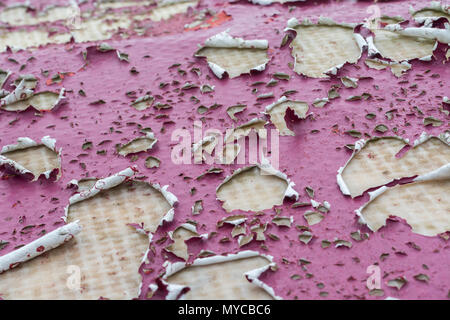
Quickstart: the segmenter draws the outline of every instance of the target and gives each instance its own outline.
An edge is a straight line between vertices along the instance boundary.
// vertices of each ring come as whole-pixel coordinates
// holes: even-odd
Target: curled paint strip
[[[41,140],[40,144],[31,139],[27,137],[21,137],[17,139],[17,144],[3,146],[0,152],[0,167],[5,167],[12,170],[17,174],[25,176],[30,176],[32,180],[38,178],[43,175],[48,180],[60,171],[61,163],[61,158],[62,148],[56,151],[56,140],[48,136],[44,136]],[[58,154],[58,167],[49,170],[43,173],[37,178],[32,172],[21,165],[15,161],[7,158],[1,154],[3,154],[14,151],[21,150],[38,146],[43,145],[50,149]]]
[[[352,29],[354,31],[358,24],[354,23],[340,23],[336,22],[330,18],[324,17],[319,18],[316,24],[311,21],[311,20],[306,18],[301,22],[298,21],[296,17],[288,19],[287,26],[284,30],[285,32],[288,31],[297,32],[296,28],[300,26],[315,26],[313,25],[322,26],[338,26]],[[358,61],[361,57],[364,50],[368,45],[365,39],[358,33],[353,32],[354,39],[358,46],[360,50],[360,54],[356,61]],[[327,74],[336,75],[337,73],[347,62],[334,66],[329,69],[324,71],[323,74]],[[294,70],[297,63],[297,57],[295,57],[294,62]]]
[[[431,172],[422,175],[415,178],[412,182],[422,182],[429,181],[450,179],[450,164],[447,164]],[[366,206],[367,206],[377,198],[389,190],[396,187],[390,187],[382,186],[374,191],[369,193],[369,201],[362,205],[359,209],[355,210],[355,212],[358,217],[361,224],[365,224],[370,230],[375,231],[371,225],[364,219],[362,212]]]
[[[265,291],[275,299],[279,300],[283,299],[279,296],[275,295],[274,289],[262,282],[259,278],[262,274],[268,270],[276,267],[276,264],[273,260],[273,256],[262,254],[256,251],[247,250],[245,251],[241,251],[235,254],[219,255],[203,258],[196,258],[191,264],[180,262],[173,263],[166,261],[163,266],[165,269],[165,273],[157,283],[159,289],[165,289],[169,292],[166,296],[166,300],[182,299],[184,294],[188,292],[189,287],[176,284],[169,284],[166,280],[171,276],[191,266],[204,266],[226,262],[231,262],[237,260],[260,256],[266,258],[269,262],[266,266],[253,270],[247,271],[244,275],[248,281],[259,287]],[[154,283],[148,287],[155,289]]]
[[[82,228],[78,220],[63,226],[24,246],[3,256],[0,257],[0,274],[8,270],[16,267],[22,263],[32,259],[71,240],[74,236],[80,232]]]

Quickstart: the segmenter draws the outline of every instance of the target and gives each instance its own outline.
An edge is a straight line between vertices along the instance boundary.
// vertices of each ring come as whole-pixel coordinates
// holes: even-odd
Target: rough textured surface
[[[244,275],[246,272],[266,266],[270,262],[262,257],[252,257],[229,262],[226,262],[204,266],[199,266],[189,267],[167,278],[168,283],[188,286],[192,289],[185,296],[186,299],[207,300],[221,299],[258,300],[262,300],[273,299],[266,292],[259,288],[248,282]]]
[[[350,146],[361,138],[395,135],[414,141],[424,131],[436,135],[448,128],[448,106],[442,103],[444,96],[448,96],[450,69],[443,62],[444,49],[439,46],[432,61],[411,61],[412,68],[397,79],[389,70],[370,69],[364,63],[367,51],[356,64],[346,64],[335,77],[328,79],[305,78],[292,71],[294,61],[288,44],[280,48],[287,20],[292,17],[316,19],[325,15],[339,22],[361,23],[370,16],[366,11],[371,1],[322,1],[280,5],[261,6],[246,2],[232,3],[216,0],[205,0],[195,9],[158,22],[153,21],[119,31],[105,42],[128,56],[128,61],[118,59],[116,52],[89,52],[87,65],[82,54],[92,43],[67,42],[63,44],[52,44],[33,50],[1,53],[2,69],[14,72],[2,89],[12,91],[11,82],[21,74],[33,74],[40,79],[36,91],[66,89],[67,104],[49,112],[26,111],[18,113],[0,110],[0,146],[14,143],[18,137],[27,136],[36,141],[46,135],[52,136],[63,150],[61,157],[62,176],[57,182],[26,183],[20,177],[4,174],[0,182],[0,239],[9,244],[0,246],[0,255],[10,252],[16,247],[38,238],[43,230],[50,231],[56,228],[73,191],[65,186],[73,179],[106,177],[132,164],[138,166],[140,179],[166,185],[179,199],[173,222],[156,229],[147,261],[139,272],[143,277],[141,299],[147,299],[149,284],[154,283],[163,269],[163,262],[180,260],[166,252],[167,233],[188,220],[196,220],[198,234],[218,232],[206,241],[188,243],[188,252],[195,258],[202,249],[222,254],[241,250],[237,238],[230,235],[233,226],[217,227],[217,221],[229,215],[215,196],[216,187],[233,171],[250,164],[213,165],[222,169],[223,173],[207,174],[201,179],[194,179],[212,167],[207,164],[173,164],[171,152],[177,141],[170,138],[175,129],[186,128],[194,138],[193,121],[203,123],[203,129],[216,128],[223,132],[262,115],[265,107],[287,93],[291,100],[306,101],[314,115],[287,125],[296,135],[280,137],[280,171],[287,174],[301,194],[297,206],[288,200],[261,213],[236,211],[248,216],[244,224],[249,234],[251,227],[267,224],[264,243],[255,239],[244,246],[246,250],[256,250],[273,255],[279,270],[263,276],[263,280],[285,299],[383,299],[388,296],[404,299],[448,299],[449,244],[445,237],[426,237],[412,232],[406,223],[390,221],[375,233],[359,223],[354,211],[368,201],[368,194],[354,200],[342,194],[336,182],[336,172],[351,156]],[[264,72],[219,80],[210,70],[205,60],[192,57],[204,40],[229,28],[231,33],[250,39],[264,38],[269,41],[269,61]],[[143,134],[150,127],[159,141],[150,152],[124,157],[116,153],[115,147]],[[428,5],[428,0],[376,2],[382,14],[410,19],[408,4],[417,9]],[[309,210],[310,195],[318,202],[329,201],[331,208],[320,222],[305,229],[304,213]],[[375,263],[390,277],[381,280],[384,296],[370,295],[366,285],[367,267]],[[0,36],[17,41],[41,28],[46,31],[57,26],[55,22],[46,26],[12,27]],[[138,111],[130,104],[147,93],[156,98],[152,107]],[[312,101],[326,97],[333,86],[339,95],[321,108],[313,108]],[[276,214],[293,217],[292,227],[280,227],[271,223]],[[387,279],[403,276],[409,281],[401,290],[387,286]],[[214,85],[214,92],[201,94],[199,88],[181,89],[186,83]],[[247,108],[236,115],[236,123],[226,114],[227,107],[245,103]],[[345,76],[359,79],[357,88],[344,88],[339,78]],[[147,168],[144,163],[150,154],[161,160],[158,168]],[[427,116],[443,121],[440,127],[422,125]],[[192,216],[192,207],[197,200],[203,200],[203,212]],[[39,11],[47,5],[66,1],[44,0],[35,5]],[[350,235],[357,231],[370,237],[356,242]],[[428,284],[413,279],[419,273],[428,274]],[[335,248],[334,239],[352,242],[351,248],[341,245]],[[197,29],[184,30],[184,25],[200,21]],[[61,26],[62,34],[52,34],[51,38],[66,37],[67,27]],[[290,75],[289,81],[275,78],[275,72]],[[91,0],[80,6],[82,12],[93,7]],[[388,127],[384,133],[374,130],[380,123]],[[272,92],[273,98],[257,99],[258,95]],[[298,266],[299,259],[307,259],[311,264]],[[202,105],[208,108],[202,115],[196,111]],[[172,108],[156,108],[157,103],[170,105]],[[136,246],[140,235],[136,234],[136,240],[125,248]],[[7,6],[19,0],[2,0]],[[208,8],[215,11],[211,14],[199,12]],[[232,17],[224,21],[222,11]],[[0,47],[5,49],[5,41],[0,39]],[[267,86],[273,78],[279,82]],[[265,128],[276,129],[270,122]],[[10,31],[23,32],[19,37]]]
[[[258,167],[254,167],[234,175],[231,179],[220,186],[217,191],[217,198],[224,202],[223,207],[226,211],[230,212],[234,210],[252,211],[256,211],[273,208],[273,206],[282,204],[288,184],[285,180],[273,175],[263,174]]]
[[[0,297],[7,299],[96,299],[100,297],[115,299],[130,299],[138,296],[141,278],[138,271],[149,243],[148,237],[144,234],[137,232],[131,224],[141,224],[146,231],[155,231],[162,218],[169,210],[170,206],[160,192],[143,182],[125,182],[120,185],[111,189],[103,191],[89,199],[70,205],[67,212],[67,222],[80,220],[83,230],[74,240],[31,261],[15,269],[0,274]],[[79,290],[70,290],[65,283],[68,276],[67,266],[78,266],[81,277],[81,286]]]
[[[394,138],[377,139],[370,141],[352,158],[343,171],[342,177],[348,188],[352,197],[358,196],[368,189],[384,185],[395,179],[398,179],[420,175],[433,171],[450,162],[450,146],[439,139],[434,137],[410,149],[400,156],[398,156],[399,152],[407,145],[404,141]]]
[[[450,180],[435,181],[419,182],[394,187],[386,191],[371,202],[361,211],[361,215],[369,226],[375,231],[384,225],[386,220],[391,216],[395,216],[404,219],[411,227],[413,232],[427,236],[435,236],[448,230],[450,226],[448,217],[450,208],[450,203],[448,195],[448,191],[450,188]]]

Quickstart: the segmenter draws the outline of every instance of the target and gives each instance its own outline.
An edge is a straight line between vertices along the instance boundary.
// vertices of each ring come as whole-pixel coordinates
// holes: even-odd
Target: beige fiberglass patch
[[[267,140],[267,133],[264,127],[267,123],[264,119],[255,118],[247,122],[231,129],[227,130],[224,141],[221,141],[221,132],[219,131],[210,132],[201,140],[193,144],[192,148],[192,152],[196,163],[207,162],[211,159],[217,160],[219,163],[226,164],[231,164],[238,156],[241,150],[242,139],[249,136],[254,131],[260,139]],[[212,157],[214,152],[214,159]]]
[[[49,137],[48,135],[42,138],[40,144],[31,139],[26,137],[18,138],[17,144],[9,145],[3,147],[0,153],[0,166],[17,174],[35,180],[42,176],[48,179],[57,179],[61,170],[60,158],[61,150],[57,151],[56,146],[56,140]]]
[[[72,18],[76,13],[76,7],[72,6],[50,6],[42,11],[38,11],[26,5],[17,5],[13,6],[7,7],[0,12],[0,22],[6,23],[11,26],[16,26],[35,25],[47,22],[52,22],[60,20],[64,20]]]
[[[372,55],[378,53],[384,58],[390,59],[396,62],[405,61],[416,59],[429,60],[431,57],[436,46],[436,41],[432,39],[422,38],[420,37],[406,36],[393,31],[381,29],[376,29],[371,31],[374,33],[374,38],[370,37],[368,38],[369,48],[369,54]]]
[[[330,19],[326,18],[320,18],[316,24],[306,19],[301,23],[295,18],[291,18],[288,22],[286,30],[295,32],[296,34],[290,45],[292,49],[292,54],[295,60],[294,71],[309,77],[316,78],[326,78],[330,74],[336,75],[338,70],[346,63],[356,63],[360,58],[364,47],[366,43],[363,37],[354,31],[356,24],[337,23]]]
[[[188,248],[185,242],[186,241],[192,238],[199,237],[203,238],[207,238],[207,235],[199,235],[197,232],[196,226],[192,224],[188,223],[184,223],[178,227],[173,231],[169,232],[169,236],[173,243],[167,246],[165,250],[172,253],[178,257],[186,261],[189,257]]]
[[[65,219],[69,224],[78,220],[84,230],[74,240],[66,244],[5,273],[0,275],[0,291],[4,299],[99,299],[100,297],[114,299],[130,299],[139,296],[141,277],[138,271],[141,264],[145,258],[152,232],[165,221],[171,221],[173,217],[173,206],[177,200],[175,196],[159,185],[151,185],[145,182],[131,180],[135,172],[135,168],[129,168],[109,177],[98,180],[92,188],[76,194],[69,199]],[[79,285],[68,285],[68,267],[77,272]]]
[[[263,119],[255,118],[247,122],[234,128],[227,133],[225,137],[225,143],[231,143],[249,135],[254,130],[262,140],[267,138],[267,134],[263,127],[268,123]]]
[[[226,30],[206,40],[204,44],[195,54],[196,57],[206,57],[209,67],[216,76],[221,79],[226,72],[230,78],[235,78],[242,74],[249,73],[253,70],[259,71],[263,71],[269,61],[268,54],[268,40],[246,40],[231,36]]]
[[[366,224],[371,230],[376,231],[386,224],[386,220],[391,216],[399,217],[405,220],[411,227],[413,232],[426,236],[435,236],[445,232],[450,231],[450,198],[448,197],[450,190],[450,163],[433,171],[415,178],[414,182],[402,185],[398,185],[390,188],[384,187],[370,193],[370,201],[355,212],[360,216],[361,222]]]
[[[127,143],[126,144],[117,146],[117,151],[119,155],[126,156],[130,154],[138,153],[141,152],[146,151],[153,148],[153,147],[157,141],[157,140],[152,132],[149,132],[144,136],[134,139]]]
[[[307,0],[247,0],[250,2],[254,4],[261,5],[270,5],[274,3],[279,3],[283,4],[287,3],[304,2]]]
[[[198,300],[207,300],[216,299],[227,300],[231,299],[242,300],[257,300],[282,299],[275,294],[273,289],[258,279],[263,272],[276,269],[276,265],[273,261],[272,257],[260,254],[254,251],[242,251],[236,254],[220,255],[203,258],[198,258],[190,265],[180,262],[174,263],[166,262],[165,267],[165,272],[162,277],[161,282],[167,289],[166,299],[171,300],[179,299]]]
[[[270,116],[270,119],[282,136],[287,135],[295,135],[293,131],[288,128],[286,124],[285,117],[287,109],[291,109],[299,119],[305,119],[307,113],[309,108],[307,103],[302,101],[295,101],[289,100],[284,96],[276,102],[266,107],[265,113]]]
[[[424,61],[429,61],[432,59],[434,50],[437,48],[438,42],[448,44],[450,43],[450,31],[447,24],[446,29],[429,28],[427,27],[416,28],[412,27],[403,29],[399,24],[387,25],[384,29],[376,29],[372,30],[374,36],[367,37],[368,49],[368,53],[370,57],[378,55],[384,58],[390,59],[393,63],[406,62],[410,60],[417,59]],[[368,64],[369,68],[372,65]]]
[[[337,180],[342,193],[355,197],[360,195],[365,191],[371,188],[384,185],[396,179],[421,175],[434,170],[450,162],[450,137],[448,133],[444,133],[438,137],[434,137],[424,134],[419,140],[415,142],[413,147],[400,158],[395,157],[409,142],[397,137],[393,137],[373,138],[367,141],[361,140],[356,143],[354,151],[352,155],[345,165],[338,170]]]
[[[66,102],[65,94],[65,90],[63,87],[58,93],[50,91],[46,91],[34,93],[29,97],[25,99],[15,101],[0,107],[2,109],[8,111],[24,111],[31,107],[32,108],[38,111],[50,111],[56,108]]]
[[[153,21],[159,21],[168,19],[174,15],[187,12],[189,8],[196,7],[200,1],[184,0],[165,0],[163,1],[159,1],[157,7],[153,9],[150,15],[150,19]]]
[[[0,30],[0,52],[4,52],[8,47],[15,51],[21,50],[29,48],[37,47],[49,44],[60,44],[69,42],[72,36],[68,33],[60,33],[52,34],[48,31],[43,29],[35,29],[33,30],[18,30],[12,31]]]
[[[59,44],[71,42],[72,36],[76,42],[84,42],[105,40],[109,39],[120,30],[130,28],[135,21],[139,21],[150,20],[155,22],[168,19],[177,14],[186,13],[188,9],[197,5],[199,1],[172,0],[160,2],[157,6],[143,13],[135,14],[116,12],[109,12],[107,7],[97,13],[82,12],[76,7],[50,7],[45,11],[36,13],[36,16],[27,14],[22,15],[21,19],[17,18],[18,10],[28,10],[25,8],[11,8],[12,12],[3,12],[3,19],[9,23],[17,26],[28,25],[38,25],[44,22],[52,22],[63,19],[70,28],[70,32],[63,31],[55,33],[41,27],[29,30],[19,29],[11,31],[6,29],[0,30],[0,52],[6,51],[8,46],[14,51],[43,46],[49,44]]]
[[[96,3],[97,7],[101,8],[102,9],[115,8],[113,9],[129,7],[144,6],[148,6],[156,3],[155,2],[154,0],[142,0],[138,1],[132,0],[98,0]]]
[[[286,175],[267,165],[256,165],[236,170],[231,176],[226,177],[224,181],[217,187],[216,191],[217,199],[223,202],[223,208],[228,212],[235,210],[254,211],[258,211],[271,208],[276,205],[281,205],[285,197],[298,199],[298,193],[292,188],[296,185],[288,179]]]
[[[382,70],[388,68],[390,68],[391,72],[397,77],[401,77],[403,73],[408,70],[411,69],[411,64],[405,61],[400,62],[386,61],[382,59],[376,58],[372,58],[374,59],[367,59],[365,60],[365,64],[370,68],[378,70]]]
[[[411,15],[417,23],[422,24],[427,27],[432,26],[434,21],[438,20],[443,18],[450,22],[450,5],[442,3],[438,1],[432,1],[429,6],[421,8],[417,10],[410,6],[410,13]]]

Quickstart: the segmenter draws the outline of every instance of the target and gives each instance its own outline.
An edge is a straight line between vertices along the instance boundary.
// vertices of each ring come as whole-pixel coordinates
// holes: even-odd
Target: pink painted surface
[[[68,103],[57,110],[37,116],[33,110],[19,113],[0,111],[0,146],[15,143],[18,137],[27,136],[37,141],[47,134],[57,140],[56,148],[62,148],[62,178],[56,182],[41,181],[30,183],[20,178],[4,175],[0,183],[0,239],[10,242],[0,253],[4,254],[37,238],[43,229],[49,232],[62,224],[61,217],[73,191],[66,187],[70,180],[86,177],[105,177],[135,164],[149,182],[165,184],[179,199],[173,222],[158,229],[153,239],[157,240],[189,219],[197,220],[199,233],[219,232],[208,241],[190,241],[190,252],[196,254],[202,249],[223,253],[240,251],[237,242],[219,243],[220,238],[230,237],[231,227],[216,228],[216,222],[228,215],[215,198],[215,189],[226,176],[242,165],[222,166],[223,174],[211,174],[199,181],[193,179],[209,169],[208,165],[174,165],[171,160],[171,150],[176,143],[170,139],[174,129],[186,128],[193,132],[193,121],[205,117],[204,129],[215,128],[225,130],[236,125],[226,114],[227,107],[240,103],[247,104],[247,110],[237,115],[240,124],[255,117],[286,90],[298,90],[288,98],[312,102],[317,98],[324,98],[332,85],[341,83],[337,77],[327,81],[300,77],[287,66],[293,59],[289,48],[280,46],[287,20],[292,17],[317,19],[321,14],[340,22],[361,22],[370,15],[366,12],[369,2],[348,2],[320,1],[316,4],[301,3],[291,12],[284,5],[255,6],[245,2],[230,4],[224,1],[203,1],[200,7],[226,12],[232,19],[215,28],[183,32],[183,24],[191,22],[190,17],[178,16],[167,22],[153,23],[155,37],[132,37],[126,40],[108,40],[111,46],[130,55],[130,63],[120,62],[114,52],[102,53],[88,52],[89,65],[81,71],[84,63],[81,52],[93,43],[53,45],[31,51],[0,54],[1,68],[15,72],[4,88],[19,74],[33,74],[39,77],[37,91],[67,89]],[[412,233],[406,223],[389,221],[387,226],[375,233],[358,224],[354,211],[368,200],[368,194],[353,200],[342,194],[336,182],[336,172],[352,154],[344,146],[358,140],[343,133],[352,129],[375,136],[374,127],[382,122],[391,129],[382,135],[393,135],[392,128],[398,127],[398,135],[413,141],[424,131],[436,135],[444,130],[450,119],[438,110],[443,96],[449,95],[450,69],[442,61],[442,55],[430,62],[413,61],[411,70],[398,80],[389,70],[379,71],[367,68],[364,62],[366,52],[356,65],[346,65],[337,76],[368,77],[373,79],[360,80],[357,89],[340,89],[340,98],[333,100],[322,109],[309,106],[316,119],[297,120],[288,124],[295,133],[295,137],[280,137],[280,168],[295,184],[301,201],[310,201],[303,188],[310,185],[315,191],[315,200],[331,203],[331,210],[320,223],[311,227],[314,238],[308,245],[300,243],[295,225],[307,225],[302,215],[308,208],[290,208],[293,202],[287,201],[281,207],[283,216],[294,216],[295,222],[290,229],[269,224],[267,233],[278,235],[280,241],[266,240],[267,252],[255,240],[241,249],[259,251],[272,255],[279,266],[278,272],[264,274],[261,279],[274,288],[276,294],[288,299],[383,299],[388,296],[404,299],[447,299],[450,281],[448,270],[450,259],[448,242],[438,237],[426,237]],[[218,80],[208,68],[205,60],[193,58],[193,53],[205,39],[228,28],[232,35],[252,39],[264,38],[268,40],[270,61],[265,71],[232,79]],[[117,155],[114,146],[140,136],[138,125],[152,128],[158,141],[151,151],[140,154],[137,161]],[[178,261],[162,249],[169,243],[157,244],[154,240],[155,253],[149,256],[150,264],[143,267],[154,270],[145,275],[141,298],[145,298],[148,286],[161,273],[164,260]],[[172,104],[172,109],[158,111],[153,108],[138,112],[129,104],[134,100],[125,94],[136,90],[136,98],[149,93],[157,97],[156,102]],[[381,267],[384,297],[371,297],[366,286],[366,268],[375,263]],[[409,17],[408,5],[419,7],[426,5],[428,1],[378,2],[382,14]],[[290,82],[280,80],[277,86],[268,88],[260,85],[258,94],[273,92],[275,99],[257,101],[251,84],[257,81],[269,81],[275,71],[291,74]],[[353,248],[321,248],[321,241],[337,238],[352,241]],[[214,93],[201,94],[199,89],[177,90],[187,81],[194,83],[215,85]],[[387,286],[387,281],[400,276],[405,276],[409,283],[400,290]],[[445,121],[440,128],[423,127],[422,121],[428,115]],[[73,76],[66,76],[60,84],[47,85],[45,80],[58,73],[73,72]],[[357,242],[350,238],[350,233],[358,230],[370,233],[370,240]],[[162,161],[158,169],[147,169],[144,164],[149,155],[157,157]],[[215,102],[223,106],[202,115],[195,112],[199,105],[212,106]],[[348,96],[361,94],[369,92],[373,97],[366,101],[344,101]],[[191,216],[191,208],[198,199],[203,199],[203,212],[197,216]],[[430,277],[429,283],[416,281],[413,277],[422,272]],[[275,214],[275,210],[266,210],[261,222],[270,221]],[[297,263],[300,258],[310,260],[305,273]],[[183,76],[170,66],[178,62],[187,73]],[[398,109],[393,119],[388,121],[383,114],[392,109]],[[82,151],[82,144],[88,141],[93,143],[93,149]],[[189,71],[193,67],[201,68],[201,77]],[[21,233],[22,227],[36,225],[30,232]],[[371,121],[365,118],[366,113],[374,113],[378,116]],[[189,99],[194,95],[202,102],[195,104]],[[293,273],[302,276],[302,280],[291,280]],[[140,72],[136,76],[129,72],[133,66]],[[425,115],[418,115],[413,106],[418,106]],[[89,105],[101,98],[106,104]],[[195,186],[197,193],[191,197],[189,190]],[[40,70],[49,70],[48,78],[42,75]],[[383,262],[379,256],[385,253],[390,254]],[[156,119],[158,114],[166,114],[167,118]],[[158,86],[162,82],[170,83],[162,89]],[[19,64],[9,62],[8,57],[13,57]],[[420,251],[411,247],[411,242],[419,246]],[[80,89],[84,90],[86,97],[78,95]],[[319,296],[319,292],[328,292],[326,297]],[[324,288],[318,289],[317,283],[324,283]],[[96,153],[106,149],[106,156]],[[171,84],[173,80],[180,81],[179,85]],[[98,146],[104,140],[112,141]],[[306,273],[314,275],[307,280]],[[26,62],[33,55],[34,61]]]

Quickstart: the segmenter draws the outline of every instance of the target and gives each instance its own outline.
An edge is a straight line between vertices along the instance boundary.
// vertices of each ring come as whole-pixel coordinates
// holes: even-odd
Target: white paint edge
[[[297,33],[296,28],[302,26],[336,26],[348,28],[353,29],[353,37],[357,44],[360,50],[360,54],[355,63],[359,61],[365,48],[368,47],[368,44],[364,38],[359,34],[354,32],[354,30],[358,24],[354,23],[342,23],[336,22],[330,18],[320,16],[316,24],[307,18],[300,22],[294,17],[289,19],[287,23],[287,27],[283,31],[291,31]],[[341,68],[346,64],[347,62],[334,66],[329,69],[324,71],[323,74],[328,75],[336,75]],[[296,57],[294,57],[294,70],[297,63]]]
[[[0,274],[3,272],[18,266],[20,264],[34,258],[71,240],[74,236],[80,232],[82,228],[78,220],[63,226],[49,233],[26,245],[5,255],[0,257]]]
[[[5,97],[1,99],[0,100],[0,108],[4,108],[3,107],[13,103],[19,101],[27,99],[32,96],[35,92],[31,89],[28,89],[25,84],[25,79],[22,79],[22,80],[17,86],[14,90],[14,91],[10,93]]]
[[[173,300],[177,298],[184,289],[189,288],[188,286],[183,286],[175,284],[170,284],[166,282],[167,278],[191,266],[204,266],[221,263],[228,262],[259,256],[268,260],[268,265],[257,269],[246,272],[244,274],[248,281],[261,288],[264,290],[275,299],[283,299],[280,297],[275,295],[273,288],[259,280],[259,276],[270,268],[276,267],[276,265],[273,261],[273,256],[262,254],[256,251],[248,250],[244,251],[241,251],[235,254],[219,255],[196,259],[190,264],[182,262],[177,262],[173,263],[166,261],[163,265],[165,272],[161,279],[163,284],[167,286],[168,293],[165,300]]]
[[[111,176],[97,180],[94,186],[88,190],[83,191],[72,196],[69,200],[69,204],[65,208],[65,212],[63,217],[63,221],[67,221],[68,213],[70,205],[86,200],[93,197],[102,191],[110,189],[115,187],[130,179],[136,173],[137,169],[136,167],[130,167]],[[174,217],[174,206],[178,203],[178,199],[174,194],[167,190],[169,186],[167,185],[162,187],[157,183],[153,184],[149,184],[151,187],[160,192],[171,207],[167,213],[162,218],[158,226],[161,226],[165,223],[172,222]],[[71,184],[74,185],[78,185],[78,181],[72,179]]]
[[[46,179],[49,179],[52,173],[56,170],[61,171],[61,159],[62,147],[58,151],[56,148],[56,140],[48,136],[44,136],[41,140],[40,144],[31,139],[27,137],[19,137],[16,144],[14,144],[3,146],[0,152],[0,166],[6,166],[10,167],[15,170],[16,173],[22,175],[26,175],[30,174],[33,178],[34,181],[43,175]],[[38,178],[30,171],[21,165],[17,162],[6,157],[3,154],[14,151],[21,150],[38,146],[43,145],[53,151],[57,153],[58,163],[58,167],[43,172]]]
[[[424,25],[426,27],[431,27],[434,21],[435,21],[442,18],[446,18],[448,19],[445,15],[445,14],[450,15],[450,5],[445,5],[438,1],[432,1],[429,6],[416,10],[411,6],[410,5],[409,11],[411,15],[416,23]],[[425,10],[430,10],[440,12],[444,14],[441,16],[415,17],[416,14],[423,11],[427,11]]]
[[[199,45],[199,49],[197,51],[194,55],[196,57],[204,57],[199,54],[199,51],[205,48],[225,48],[248,49],[256,49],[267,50],[269,46],[268,41],[264,39],[246,40],[242,38],[232,36],[228,33],[229,29],[226,30],[211,37],[206,39],[203,46]],[[209,67],[214,74],[220,79],[222,79],[224,74],[228,72],[225,69],[218,65],[214,63],[207,61]],[[264,71],[269,60],[262,64],[257,66],[250,69],[250,71]]]
[[[356,142],[355,141],[355,146],[352,154],[345,164],[345,165],[339,168],[337,172],[337,183],[341,191],[344,195],[351,195],[351,193],[342,176],[343,172],[352,159],[365,147],[367,143],[378,140],[388,138],[392,138],[397,139],[403,142],[407,145],[409,145],[409,140],[398,136],[387,136],[383,137],[374,137],[367,140],[363,139],[361,139]],[[354,198],[361,195],[357,195],[353,197],[351,198]]]
[[[419,176],[414,179],[412,183],[407,184],[411,184],[415,182],[419,182],[439,180],[443,180],[450,179],[450,163],[449,163],[433,171]],[[387,191],[398,186],[390,187],[382,186],[374,191],[369,193],[369,201],[362,205],[359,209],[355,210],[356,215],[359,217],[359,223],[367,225],[368,228],[374,232],[376,232],[379,228],[375,230],[364,218],[362,212],[366,206],[367,206],[378,197]],[[386,225],[387,218],[381,227]]]
[[[246,167],[240,168],[236,170],[230,175],[226,176],[222,182],[216,189],[216,194],[219,189],[237,175],[241,173],[249,170],[257,166],[260,170],[265,172],[270,175],[273,175],[286,181],[288,185],[285,191],[284,198],[295,198],[295,200],[298,200],[299,196],[298,192],[294,190],[295,183],[290,180],[287,175],[279,171],[272,167],[270,163],[267,159],[263,159],[262,163],[253,165]],[[216,197],[217,201],[221,201],[221,200]]]
[[[214,48],[237,48],[242,49],[240,48],[255,49],[268,49],[268,41],[264,39],[248,40],[241,38],[232,36],[228,33],[229,29],[226,30],[211,37],[205,40],[203,48],[207,47]]]
[[[152,149],[155,144],[156,144],[158,140],[155,136],[153,132],[147,132],[145,135],[135,138],[129,141],[124,144],[121,144],[119,148],[123,148],[123,147],[132,143],[137,140],[144,138],[146,138],[152,140],[153,140],[148,147],[144,150],[136,152],[130,152],[126,153],[121,151],[118,151],[118,154],[122,156],[126,156],[132,154],[136,154],[141,152],[145,152]]]

